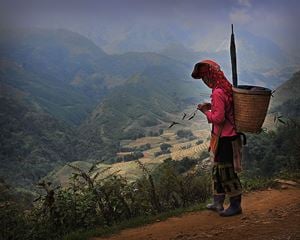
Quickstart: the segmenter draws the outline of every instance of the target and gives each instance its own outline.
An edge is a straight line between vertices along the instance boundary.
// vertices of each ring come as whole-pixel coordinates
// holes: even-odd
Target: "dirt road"
[[[244,214],[228,218],[219,217],[216,213],[208,211],[197,212],[186,214],[180,217],[174,217],[163,221],[132,229],[127,229],[108,238],[93,238],[93,240],[196,240],[201,239],[228,240],[243,240],[247,239],[256,240],[260,239],[263,240],[291,240],[300,239],[300,188],[289,186],[281,190],[275,189],[249,193],[244,195],[242,206]]]

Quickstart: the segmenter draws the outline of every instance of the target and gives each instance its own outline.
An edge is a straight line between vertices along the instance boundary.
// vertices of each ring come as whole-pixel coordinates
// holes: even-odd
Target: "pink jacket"
[[[211,101],[211,109],[210,111],[206,111],[205,114],[207,116],[208,122],[214,124],[213,131],[216,135],[225,117],[225,124],[221,133],[221,137],[229,136],[233,136],[237,135],[234,124],[233,106],[230,102],[228,97],[223,91],[221,88],[216,88],[212,90]]]

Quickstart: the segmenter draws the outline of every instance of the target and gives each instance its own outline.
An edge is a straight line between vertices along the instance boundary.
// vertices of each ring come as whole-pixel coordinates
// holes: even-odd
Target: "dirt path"
[[[215,212],[205,211],[186,214],[180,217],[176,217],[170,218],[164,221],[132,229],[127,229],[122,231],[118,234],[113,235],[109,238],[93,238],[93,240],[186,240],[211,239],[221,240],[228,239],[233,240],[237,239],[266,240],[270,239],[277,240],[291,240],[300,239],[300,188],[288,187],[287,189],[281,190],[271,190],[261,191],[245,194],[243,201],[243,214],[241,215],[228,218],[221,218]]]

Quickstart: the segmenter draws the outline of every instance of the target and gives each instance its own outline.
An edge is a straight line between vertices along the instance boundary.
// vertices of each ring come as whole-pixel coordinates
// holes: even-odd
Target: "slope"
[[[27,97],[25,93],[4,84],[0,84],[0,108],[1,115],[0,128],[1,132],[0,139],[1,146],[0,151],[0,176],[6,180],[10,184],[30,188],[41,178],[54,168],[67,162],[73,160],[76,156],[76,151],[73,147],[76,143],[76,132],[70,127],[41,110],[38,104],[31,102]]]
[[[277,109],[280,105],[285,104],[289,101],[290,103],[295,102],[300,102],[300,73],[299,71],[295,73],[294,73],[292,77],[287,81],[278,87],[278,88],[274,94],[274,98],[272,100],[271,105],[272,109]],[[287,112],[293,109],[286,109]]]
[[[101,71],[101,64],[107,55],[89,40],[81,35],[64,30],[21,29],[15,29],[11,30],[2,30],[0,40],[1,71],[0,76],[1,81],[29,94],[32,99],[41,105],[41,107],[56,117],[64,120],[71,124],[78,124],[85,118],[97,101],[99,101],[105,92],[105,88]]]
[[[182,67],[182,64],[165,56],[153,53],[127,53],[119,55],[107,55],[98,47],[88,39],[76,33],[61,29],[60,30],[38,29],[11,29],[11,30],[0,30],[0,56],[1,66],[0,77],[1,81],[16,88],[26,93],[45,110],[55,117],[74,125],[78,125],[82,123],[97,104],[99,104],[111,88],[123,84],[131,77],[135,74],[140,74],[146,68],[150,66],[156,66],[178,68]]]
[[[173,217],[161,222],[158,219],[156,223],[141,227],[132,229],[128,229],[121,232],[110,237],[102,238],[90,238],[94,240],[117,240],[121,239],[140,240],[144,239],[161,240],[165,239],[174,240],[184,240],[213,239],[219,240],[228,239],[236,240],[243,239],[251,239],[255,240],[264,239],[299,239],[300,235],[299,229],[296,223],[300,221],[300,201],[299,203],[300,192],[299,188],[287,187],[291,189],[283,190],[272,190],[255,192],[246,194],[243,203],[244,214],[225,219],[218,216],[216,213],[207,211],[189,213],[179,217]]]
[[[184,68],[176,68],[160,66],[147,67],[143,72],[132,77],[123,85],[112,90],[111,92],[93,112],[90,118],[83,125],[80,130],[82,136],[94,136],[92,139],[102,138],[104,142],[117,142],[122,139],[132,139],[145,134],[148,129],[156,125],[160,125],[164,128],[168,126],[169,122],[174,120],[169,118],[168,113],[179,113],[188,104],[196,104],[201,98],[200,93],[203,92],[201,83],[195,82],[185,81]],[[96,158],[96,156],[88,156],[92,158]],[[101,149],[100,145],[97,149]]]

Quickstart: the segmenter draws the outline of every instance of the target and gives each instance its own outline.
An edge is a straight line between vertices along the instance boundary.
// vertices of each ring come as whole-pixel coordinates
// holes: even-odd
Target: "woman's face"
[[[205,84],[210,88],[213,88],[213,81],[209,78],[207,76],[203,76],[202,79]]]
[[[198,79],[202,79],[205,84],[210,88],[213,88],[214,84],[214,82],[207,76],[210,70],[209,65],[207,64],[203,64],[199,63],[195,65],[192,75],[193,78]]]
[[[204,75],[206,74],[208,70],[208,66],[207,64],[197,63],[194,67],[194,69],[191,75],[194,79],[201,79],[203,76]]]

